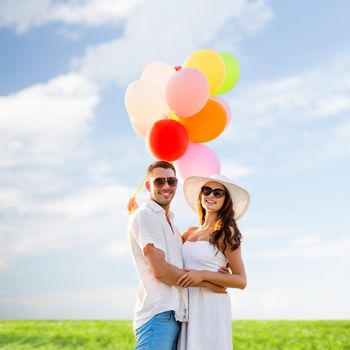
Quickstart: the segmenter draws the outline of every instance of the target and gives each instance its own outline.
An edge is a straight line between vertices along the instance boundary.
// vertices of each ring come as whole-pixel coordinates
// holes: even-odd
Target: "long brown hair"
[[[224,202],[221,208],[218,213],[215,227],[215,231],[210,236],[209,242],[219,250],[224,253],[228,245],[232,251],[238,249],[242,241],[243,237],[238,227],[234,218],[234,212],[232,199],[229,192],[224,185],[225,193],[225,197]],[[198,198],[197,204],[198,212],[200,220],[200,224],[203,225],[205,220],[206,211],[203,207],[201,203],[202,191],[200,191]]]

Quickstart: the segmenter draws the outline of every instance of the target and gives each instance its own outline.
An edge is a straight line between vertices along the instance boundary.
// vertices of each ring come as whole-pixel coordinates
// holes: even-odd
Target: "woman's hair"
[[[240,245],[243,238],[241,233],[237,226],[236,222],[234,218],[234,214],[233,203],[229,192],[224,185],[225,191],[225,197],[224,202],[221,208],[218,212],[215,230],[211,235],[209,242],[220,250],[224,253],[228,245],[232,250],[236,250]],[[204,224],[206,211],[201,202],[202,191],[200,191],[197,202],[199,218],[200,218],[200,225]]]

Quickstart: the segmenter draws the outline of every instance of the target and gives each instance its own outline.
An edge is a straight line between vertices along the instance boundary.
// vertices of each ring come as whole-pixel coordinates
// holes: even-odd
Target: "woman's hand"
[[[130,214],[132,214],[138,207],[138,203],[136,201],[135,197],[131,197],[129,200],[127,207],[129,215]]]
[[[218,272],[225,274],[230,274],[232,273],[229,267],[220,267],[218,270]]]
[[[185,273],[178,279],[177,284],[179,286],[185,288],[189,287],[192,285],[197,285],[204,281],[204,271],[198,270],[192,270]]]
[[[204,281],[203,283],[202,281],[201,287],[204,287],[209,289],[210,291],[221,294],[226,294],[227,292],[227,288],[219,285]]]

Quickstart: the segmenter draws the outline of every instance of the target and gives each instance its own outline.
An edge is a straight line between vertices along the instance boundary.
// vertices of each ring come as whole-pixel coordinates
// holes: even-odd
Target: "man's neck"
[[[167,216],[168,216],[170,209],[170,205],[163,205],[155,200],[154,199],[150,199],[153,201],[163,208],[165,211]]]

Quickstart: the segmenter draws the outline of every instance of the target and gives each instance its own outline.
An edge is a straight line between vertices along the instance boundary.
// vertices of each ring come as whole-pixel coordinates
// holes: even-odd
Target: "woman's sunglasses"
[[[225,194],[227,192],[223,189],[215,188],[217,189],[212,189],[212,188],[207,186],[203,186],[201,189],[201,193],[205,196],[209,196],[212,192],[214,195],[214,197],[218,198],[222,198]]]
[[[176,177],[158,177],[160,178],[155,178],[153,181],[154,184],[159,187],[162,186],[164,186],[166,182],[170,187],[175,187],[177,185],[178,181]]]

